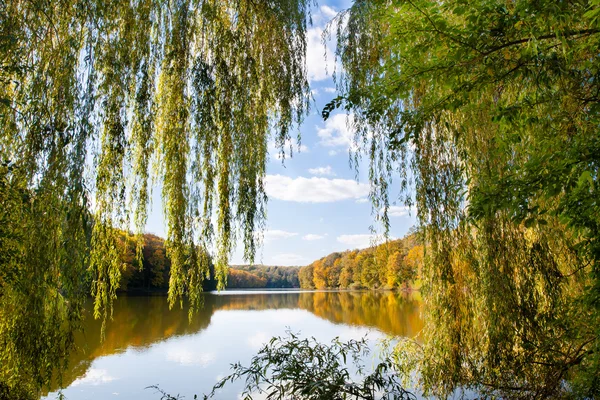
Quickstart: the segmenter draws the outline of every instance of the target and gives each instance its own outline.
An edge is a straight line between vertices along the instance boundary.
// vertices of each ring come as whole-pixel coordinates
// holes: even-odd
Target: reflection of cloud
[[[255,400],[267,400],[268,398],[268,393],[266,392],[261,393],[257,392],[253,392],[252,395],[252,399]],[[243,400],[248,399],[247,394],[243,394],[243,392],[241,392],[237,394],[237,400]]]
[[[177,346],[169,348],[166,355],[167,360],[183,365],[190,366],[195,366],[206,367],[211,364],[216,360],[216,353],[206,353],[194,351],[187,348]]]
[[[116,380],[117,378],[113,377],[109,375],[107,370],[101,369],[91,368],[81,377],[76,379],[70,386],[87,385],[91,385],[96,386]]]
[[[291,310],[287,309],[286,310],[280,309],[282,310],[277,310],[276,319],[279,324],[287,326],[297,326],[305,322],[308,316],[309,319],[312,315],[311,313],[305,310],[299,310],[295,309]]]
[[[360,340],[366,336],[368,341],[376,341],[385,337],[385,336],[378,331],[373,329],[349,326],[347,326],[340,330],[337,336],[339,337],[342,342],[346,342],[349,340]],[[373,348],[370,349],[373,350]]]
[[[340,340],[344,342],[344,341],[355,340],[359,340],[367,336],[370,340],[374,337],[375,331],[369,329],[356,327],[344,327],[338,334]]]
[[[251,348],[255,350],[259,349],[266,343],[270,340],[270,336],[265,333],[267,332],[262,331],[258,331],[260,332],[256,332],[253,336],[248,337],[247,341]]]

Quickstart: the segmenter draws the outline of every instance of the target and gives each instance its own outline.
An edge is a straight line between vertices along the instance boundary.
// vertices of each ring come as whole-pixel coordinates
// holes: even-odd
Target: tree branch
[[[529,42],[533,40],[539,40],[556,39],[560,36],[557,34],[547,34],[537,37],[532,37],[524,38],[517,40],[509,42],[503,44],[492,48],[487,51],[480,51],[483,56],[487,56],[493,53],[508,47]],[[596,29],[585,29],[583,30],[568,32],[562,36],[567,37],[582,35],[590,35],[600,33],[600,30]]]

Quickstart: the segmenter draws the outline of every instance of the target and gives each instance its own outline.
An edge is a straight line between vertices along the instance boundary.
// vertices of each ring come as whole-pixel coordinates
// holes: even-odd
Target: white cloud
[[[331,21],[338,13],[336,10],[326,5],[322,5],[318,11],[312,15],[313,27],[307,30],[306,34],[307,40],[306,62],[308,78],[310,82],[321,81],[328,78],[327,70],[328,64],[332,65],[334,61],[334,54],[333,49],[335,45],[333,38],[327,38],[325,47],[322,40],[323,31],[327,23]]]
[[[317,11],[313,12],[312,17],[312,21],[314,26],[318,26],[323,27],[339,13],[335,9],[331,7],[326,5],[321,5]]]
[[[353,115],[336,114],[325,121],[324,127],[317,129],[317,134],[320,139],[320,144],[326,147],[338,147],[351,148],[355,149],[356,145],[354,141],[354,133],[349,129],[349,125],[351,126],[353,122]]]
[[[368,198],[360,198],[356,200],[356,203],[363,204],[363,203],[367,203],[369,201]]]
[[[265,243],[280,239],[285,239],[293,237],[298,235],[297,233],[285,231],[283,230],[268,230],[263,233],[263,240]]]
[[[322,89],[327,93],[334,93],[336,92],[336,88],[334,87],[326,87]]]
[[[352,249],[360,249],[365,248],[382,243],[384,240],[384,238],[380,236],[374,236],[370,234],[356,234],[354,235],[341,235],[336,238],[338,242],[344,244],[348,246]],[[389,237],[388,240],[394,240],[396,237]]]
[[[283,253],[275,255],[271,258],[271,264],[275,265],[284,266],[291,266],[306,265],[308,260],[305,257],[298,254],[290,253]]]
[[[302,239],[308,241],[312,241],[324,239],[326,235],[312,234],[307,234],[302,237]]]
[[[316,177],[308,178],[303,177],[293,178],[277,174],[278,175],[267,175],[266,180],[266,192],[269,197],[281,200],[288,201],[315,203],[320,203],[333,202],[350,199],[356,199],[366,196],[369,192],[369,185],[362,183],[358,183],[353,180],[320,178]]]
[[[330,150],[328,153],[329,156],[334,156],[338,154],[339,153],[335,150]]]
[[[76,386],[84,384],[89,385],[96,386],[116,380],[117,378],[110,376],[107,370],[101,369],[91,368],[86,372],[84,376],[76,379],[70,386]]]
[[[390,206],[388,209],[388,215],[391,217],[401,217],[409,215],[409,211],[408,207],[402,206]]]
[[[330,7],[326,5],[322,5],[320,8],[320,11],[322,15],[326,18],[331,19],[335,17],[338,13],[337,11]]]
[[[328,78],[327,69],[327,62],[332,63],[334,59],[334,54],[330,42],[324,47],[322,40],[323,29],[319,27],[314,27],[307,30],[306,36],[307,38],[306,61],[307,71],[309,81],[311,82],[324,80]]]
[[[336,175],[331,166],[327,165],[329,166],[324,167],[320,167],[314,168],[309,169],[308,172],[313,175],[328,176],[336,176]]]
[[[371,243],[371,234],[356,234],[354,235],[342,235],[337,237],[337,241],[348,246],[352,248],[365,248],[370,247]]]

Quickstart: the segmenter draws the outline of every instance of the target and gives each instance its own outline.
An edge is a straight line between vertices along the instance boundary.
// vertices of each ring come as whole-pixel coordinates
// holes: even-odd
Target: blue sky
[[[270,159],[267,168],[268,217],[263,246],[259,251],[255,262],[267,265],[305,265],[334,251],[368,247],[372,239],[369,230],[374,221],[371,212],[371,205],[367,198],[369,190],[366,160],[359,170],[358,182],[355,178],[355,171],[349,167],[349,150],[352,145],[353,134],[347,127],[346,120],[348,116],[340,112],[335,113],[326,122],[322,120],[320,113],[324,105],[336,96],[331,73],[333,66],[333,53],[331,45],[327,50],[327,63],[324,57],[325,50],[321,42],[321,34],[325,25],[337,12],[349,6],[350,2],[329,1],[320,3],[313,13],[313,25],[308,31],[308,43],[307,64],[309,79],[315,102],[308,117],[300,128],[302,148],[293,140],[293,157],[289,158],[289,148],[283,165],[278,156],[279,151],[273,144],[269,150]],[[398,205],[390,209],[391,237],[402,237],[415,222],[414,209],[410,215],[405,208]],[[160,210],[160,190],[154,190],[153,207],[146,230],[165,237],[164,223]],[[231,257],[231,264],[243,264],[242,249],[238,248]],[[392,201],[394,192],[392,187]]]

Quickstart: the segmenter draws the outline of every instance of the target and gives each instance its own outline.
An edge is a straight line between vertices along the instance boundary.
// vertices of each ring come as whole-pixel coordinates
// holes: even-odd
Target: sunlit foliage
[[[206,250],[214,246],[216,271],[221,289],[226,283],[227,261],[235,239],[244,245],[246,258],[251,262],[255,252],[255,232],[263,226],[265,207],[264,181],[268,140],[276,141],[281,150],[307,109],[309,95],[304,59],[306,43],[305,30],[310,17],[306,0],[261,1],[180,0],[84,1],[11,0],[0,3],[0,194],[1,210],[0,309],[0,379],[10,387],[29,384],[20,378],[31,377],[33,390],[46,381],[71,340],[54,338],[45,327],[64,326],[66,333],[78,323],[87,279],[95,299],[95,317],[107,318],[121,278],[122,269],[119,230],[144,229],[152,186],[160,186],[167,229],[166,256],[170,257],[169,302],[173,306],[187,296],[195,308],[200,302],[199,292],[209,267]],[[35,353],[34,365],[24,360]]]
[[[347,251],[343,253],[333,253],[302,268],[298,272],[300,287],[307,289],[356,289],[367,288],[372,289],[417,288],[416,282],[421,276],[421,269],[423,262],[423,245],[419,245],[415,234],[409,234],[404,239],[391,241],[374,247],[362,250]]]
[[[375,210],[386,209],[392,176],[399,176],[402,201],[415,204],[426,250],[425,293],[427,325],[425,347],[415,347],[404,360],[408,365],[419,359],[422,388],[437,395],[448,395],[458,388],[472,388],[491,395],[532,398],[571,395],[591,398],[600,395],[600,264],[600,206],[598,199],[600,152],[600,59],[600,3],[596,0],[584,1],[476,0],[429,1],[403,0],[387,2],[357,1],[330,28],[337,37],[337,57],[345,68],[336,76],[339,95],[322,112],[326,119],[338,106],[351,112],[360,154],[368,154]],[[384,213],[379,217],[385,226],[388,220]]]
[[[335,80],[340,95],[323,109],[325,119],[339,106],[350,112],[357,146],[351,161],[356,165],[363,154],[370,162],[371,199],[379,222],[389,229],[388,210],[394,175],[404,202],[415,205],[427,261],[422,271],[428,327],[423,347],[407,348],[411,365],[419,365],[422,388],[442,396],[462,387],[507,397],[600,396],[600,207],[598,203],[599,134],[600,4],[598,0],[564,1],[536,0],[402,0],[385,2],[358,0],[329,27],[337,37],[337,59],[342,63]],[[0,305],[0,391],[35,394],[70,346],[89,284],[95,298],[95,316],[107,318],[122,274],[124,251],[118,229],[144,228],[152,183],[161,187],[168,235],[165,256],[170,258],[169,299],[171,306],[188,296],[194,309],[200,304],[200,288],[209,268],[208,249],[214,245],[216,270],[221,288],[225,285],[228,258],[235,238],[245,245],[245,256],[251,261],[255,251],[255,231],[262,227],[265,214],[264,178],[269,136],[282,148],[307,108],[308,90],[304,60],[308,3],[299,0],[265,1],[138,0],[133,2],[14,0],[0,3]],[[332,287],[358,282],[365,287],[386,286],[395,267],[386,248],[353,255],[345,265],[339,257],[326,258],[300,273],[302,285]]]

